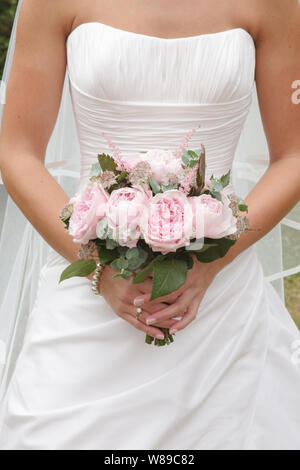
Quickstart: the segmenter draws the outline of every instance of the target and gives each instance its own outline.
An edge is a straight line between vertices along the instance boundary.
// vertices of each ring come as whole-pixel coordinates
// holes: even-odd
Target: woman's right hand
[[[143,331],[146,334],[158,339],[164,339],[164,335],[158,327],[164,328],[168,328],[174,325],[174,320],[162,321],[154,325],[148,326],[146,322],[147,317],[166,307],[166,305],[161,303],[152,304],[148,302],[147,307],[139,317],[139,319],[136,318],[137,308],[134,304],[134,299],[139,296],[151,293],[152,287],[152,280],[148,279],[143,283],[136,285],[132,284],[132,279],[128,281],[120,277],[116,278],[112,277],[118,272],[109,266],[105,266],[100,282],[100,289],[101,293],[107,302],[118,316],[119,316],[139,330]]]

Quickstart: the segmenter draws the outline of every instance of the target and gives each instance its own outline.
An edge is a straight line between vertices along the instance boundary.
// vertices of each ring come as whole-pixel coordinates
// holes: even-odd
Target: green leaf
[[[191,253],[187,252],[183,252],[176,255],[175,258],[179,260],[183,260],[186,262],[188,271],[189,270],[192,269],[194,265],[194,261],[192,255],[191,257]]]
[[[240,204],[239,206],[239,210],[242,212],[244,212],[248,213],[248,205],[246,204]]]
[[[114,250],[118,245],[116,241],[111,239],[106,239],[106,248],[109,250]]]
[[[193,151],[198,155],[196,156],[201,157],[202,156],[204,152],[204,148],[202,149],[197,149]]]
[[[149,178],[149,183],[153,192],[155,195],[162,192],[161,186],[152,178]]]
[[[177,189],[177,185],[175,184],[171,185],[173,184],[171,184],[166,186],[162,185],[161,187],[163,192],[172,191],[170,190],[175,190]]]
[[[122,269],[121,272],[118,273],[113,276],[113,278],[117,278],[122,277],[124,279],[129,281],[132,275],[132,272],[128,270]]]
[[[139,257],[139,249],[135,247],[135,248],[128,249],[126,253],[126,258],[127,260],[138,259]]]
[[[137,274],[133,281],[133,284],[137,284],[142,283],[147,279],[148,279],[152,272],[153,272],[154,266],[155,263],[160,261],[165,258],[164,257],[163,255],[158,255],[142,270]]]
[[[115,259],[119,258],[119,253],[117,249],[111,250],[108,249],[104,247],[98,246],[97,249],[99,258],[101,263],[104,264],[108,264],[115,260]]]
[[[127,178],[128,174],[126,171],[122,171],[118,177],[117,180],[118,184],[122,183],[126,178]]]
[[[96,268],[96,262],[93,260],[88,260],[80,259],[70,265],[65,269],[61,275],[59,283],[60,283],[65,280],[69,279],[73,277],[85,277],[91,274]]]
[[[120,271],[125,270],[128,268],[129,264],[128,260],[124,259],[126,258],[121,257],[121,258],[116,259],[109,265],[114,269]]]
[[[216,192],[218,193],[222,191],[223,189],[223,185],[219,180],[215,179],[214,179],[212,180],[211,180],[213,187],[215,191]]]
[[[99,163],[94,163],[96,164],[93,164],[91,168],[90,177],[96,177],[100,176],[101,172],[101,167]]]
[[[229,170],[229,171],[226,175],[222,176],[220,180],[223,186],[223,188],[227,187],[230,183],[231,170]]]
[[[214,191],[212,189],[211,193],[212,197],[213,197],[221,202],[222,202],[222,196],[220,192]]]
[[[166,259],[161,261],[157,261],[154,265],[153,287],[152,292],[151,300],[154,300],[160,297],[168,295],[174,292],[180,288],[184,284],[186,280],[188,267],[186,261],[178,259]]]
[[[198,261],[205,263],[209,263],[224,257],[232,246],[236,243],[236,240],[232,240],[226,237],[218,240],[210,239],[205,239],[205,246],[210,245],[210,248],[207,249],[196,254]]]
[[[98,155],[98,160],[101,168],[103,172],[106,171],[111,171],[115,173],[117,170],[117,165],[113,158],[113,157],[110,156],[103,153],[103,154]]]
[[[140,267],[144,265],[148,258],[148,253],[144,251],[143,251],[139,253],[139,258],[129,260],[129,269],[134,272],[138,270]]]
[[[126,254],[128,250],[128,247],[121,246],[117,246],[119,247],[117,248],[120,256],[122,257],[126,257]]]

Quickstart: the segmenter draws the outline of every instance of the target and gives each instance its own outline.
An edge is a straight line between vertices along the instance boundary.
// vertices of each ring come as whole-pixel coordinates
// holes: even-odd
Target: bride
[[[0,421],[0,448],[9,450],[110,449],[296,450],[300,450],[300,367],[292,359],[292,345],[300,339],[300,334],[273,288],[265,279],[253,246],[279,223],[300,199],[300,108],[291,101],[292,84],[300,75],[298,48],[300,24],[298,0],[190,1],[159,0],[150,2],[135,0],[107,2],[101,0],[23,0],[19,16],[14,60],[8,85],[0,139],[0,161],[2,177],[8,192],[27,218],[52,248],[40,275],[36,300],[28,321],[24,342],[1,406]],[[217,176],[226,173],[230,168],[249,109],[255,80],[270,156],[270,167],[247,198],[252,231],[244,235],[226,257],[209,265],[197,263],[189,275],[185,286],[173,295],[150,303],[151,279],[136,287],[122,279],[113,279],[113,269],[105,268],[100,284],[101,297],[93,295],[90,278],[73,278],[58,286],[59,276],[66,266],[77,259],[78,246],[69,237],[57,215],[70,198],[45,167],[44,158],[60,105],[66,69],[66,65],[81,154],[80,182],[85,182],[101,148],[107,150],[102,131],[106,132],[130,159],[130,152],[162,147],[167,143],[172,150],[187,132],[200,123],[202,128],[193,136],[193,145],[204,144],[207,150],[208,172]],[[157,337],[162,326],[171,328],[176,335],[176,342],[168,348],[151,347],[143,343],[144,332]],[[137,306],[143,309],[142,315],[136,319]]]

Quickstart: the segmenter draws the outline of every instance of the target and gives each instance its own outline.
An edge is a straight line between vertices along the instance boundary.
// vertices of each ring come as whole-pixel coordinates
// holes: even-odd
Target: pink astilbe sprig
[[[195,166],[195,167],[187,171],[185,174],[183,181],[181,182],[180,191],[186,194],[189,194],[193,186],[195,186],[196,182],[198,167],[199,166]]]
[[[183,153],[183,149],[188,147],[188,145],[192,137],[201,126],[199,125],[198,125],[185,135],[178,149],[174,152],[175,157],[179,159],[182,158]]]
[[[127,167],[126,162],[123,157],[120,150],[107,134],[104,132],[102,132],[103,137],[105,138],[108,144],[108,145],[112,151],[114,159],[117,164],[117,170],[120,171],[128,171]]]

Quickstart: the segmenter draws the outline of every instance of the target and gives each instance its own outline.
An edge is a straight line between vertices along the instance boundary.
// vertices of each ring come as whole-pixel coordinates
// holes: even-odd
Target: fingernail
[[[176,329],[172,329],[171,331],[170,329],[170,334],[173,335],[174,335],[179,331]]]
[[[158,320],[151,318],[153,319],[148,319],[146,320],[146,324],[149,325],[153,324]]]
[[[157,336],[156,334],[156,339],[163,340],[165,339],[165,336],[162,334],[158,334]]]
[[[134,299],[134,306],[139,307],[143,306],[144,304],[145,303],[143,298],[138,298]]]

